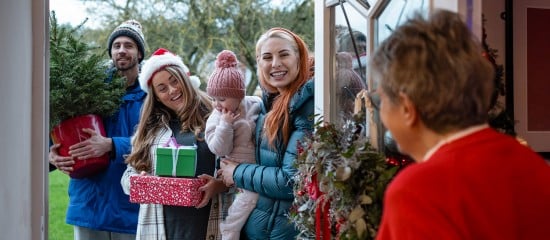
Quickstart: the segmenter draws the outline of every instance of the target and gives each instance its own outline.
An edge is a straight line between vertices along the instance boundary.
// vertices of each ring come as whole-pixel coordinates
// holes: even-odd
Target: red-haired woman
[[[310,67],[311,63],[307,46],[303,40],[296,34],[284,28],[272,28],[263,34],[256,43],[257,72],[260,84],[263,90],[263,109],[258,119],[256,130],[257,164],[236,163],[228,160],[223,160],[221,164],[222,175],[225,183],[231,185],[259,193],[259,199],[243,230],[242,236],[248,239],[295,239],[298,233],[295,227],[288,219],[287,214],[294,200],[292,176],[297,172],[294,163],[296,158],[298,141],[313,129],[314,100],[312,75]]]

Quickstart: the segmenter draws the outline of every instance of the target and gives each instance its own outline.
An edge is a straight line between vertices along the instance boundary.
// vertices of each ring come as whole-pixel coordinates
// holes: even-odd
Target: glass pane
[[[381,4],[381,10],[378,15],[374,17],[374,27],[373,31],[374,47],[375,48],[385,39],[400,25],[404,23],[415,14],[426,14],[428,11],[428,0],[386,0]],[[374,120],[377,127],[376,141],[378,146],[384,146],[386,145],[391,146],[395,144],[389,134],[382,125],[377,111],[374,111]],[[375,89],[377,84],[376,82],[372,82],[371,88]]]
[[[367,24],[366,9],[367,5],[363,3],[356,3],[353,6],[350,2],[346,2],[333,7],[334,15],[334,52],[333,57],[334,65],[331,83],[331,119],[338,121],[348,118],[353,114],[355,96],[360,91],[366,88],[366,66],[367,62],[366,43]]]
[[[376,30],[375,39],[375,46],[388,37],[396,27],[405,22],[408,18],[412,16],[417,12],[424,15],[428,8],[427,0],[416,0],[412,1],[400,0],[394,0],[392,1],[388,1],[381,14],[377,17],[375,26]]]

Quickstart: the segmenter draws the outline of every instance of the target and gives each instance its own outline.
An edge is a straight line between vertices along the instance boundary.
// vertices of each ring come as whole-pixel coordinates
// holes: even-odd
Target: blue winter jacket
[[[129,196],[124,193],[121,187],[120,182],[121,177],[127,166],[124,162],[123,156],[129,154],[131,148],[130,137],[134,132],[139,120],[140,110],[146,95],[139,86],[139,82],[136,80],[134,85],[127,89],[126,93],[123,97],[123,102],[120,107],[119,111],[109,118],[104,119],[104,123],[107,137],[112,138],[114,150],[111,154],[110,164],[108,168],[104,171],[91,177],[80,179],[71,178],[68,190],[70,200],[65,221],[69,224],[89,228],[96,230],[135,234],[136,232],[139,207],[139,204],[134,204],[129,202]]]
[[[295,162],[297,151],[297,141],[303,138],[305,134],[312,131],[314,122],[314,89],[313,80],[309,80],[293,97],[289,105],[292,131],[287,146],[278,145],[275,149],[269,147],[266,139],[262,137],[262,133],[266,112],[264,108],[257,121],[256,136],[256,154],[257,164],[239,164],[235,169],[233,177],[237,187],[259,193],[259,199],[243,230],[245,236],[249,239],[263,240],[268,239],[295,239],[298,233],[293,223],[290,222],[287,215],[294,199],[292,176],[296,173]],[[266,101],[265,105],[270,106]]]

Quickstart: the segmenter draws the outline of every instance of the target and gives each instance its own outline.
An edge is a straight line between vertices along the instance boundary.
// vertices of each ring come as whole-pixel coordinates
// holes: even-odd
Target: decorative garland
[[[363,123],[365,122],[364,115],[355,115],[353,119],[347,120],[340,128],[330,123],[317,123],[315,132],[304,139],[298,146],[297,173],[294,177],[294,192],[295,198],[289,216],[300,231],[299,239],[374,239],[379,225],[382,209],[382,198],[387,185],[397,171],[398,167],[387,163],[385,156],[372,147],[365,136]]]

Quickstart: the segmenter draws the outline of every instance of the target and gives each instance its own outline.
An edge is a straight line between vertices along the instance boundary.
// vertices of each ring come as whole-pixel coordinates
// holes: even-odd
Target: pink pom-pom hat
[[[245,90],[244,77],[242,72],[238,68],[238,62],[235,54],[231,51],[227,50],[223,50],[217,55],[216,64],[215,62],[216,68],[209,78],[206,90],[209,95],[213,97],[227,97],[243,99],[245,95]]]

